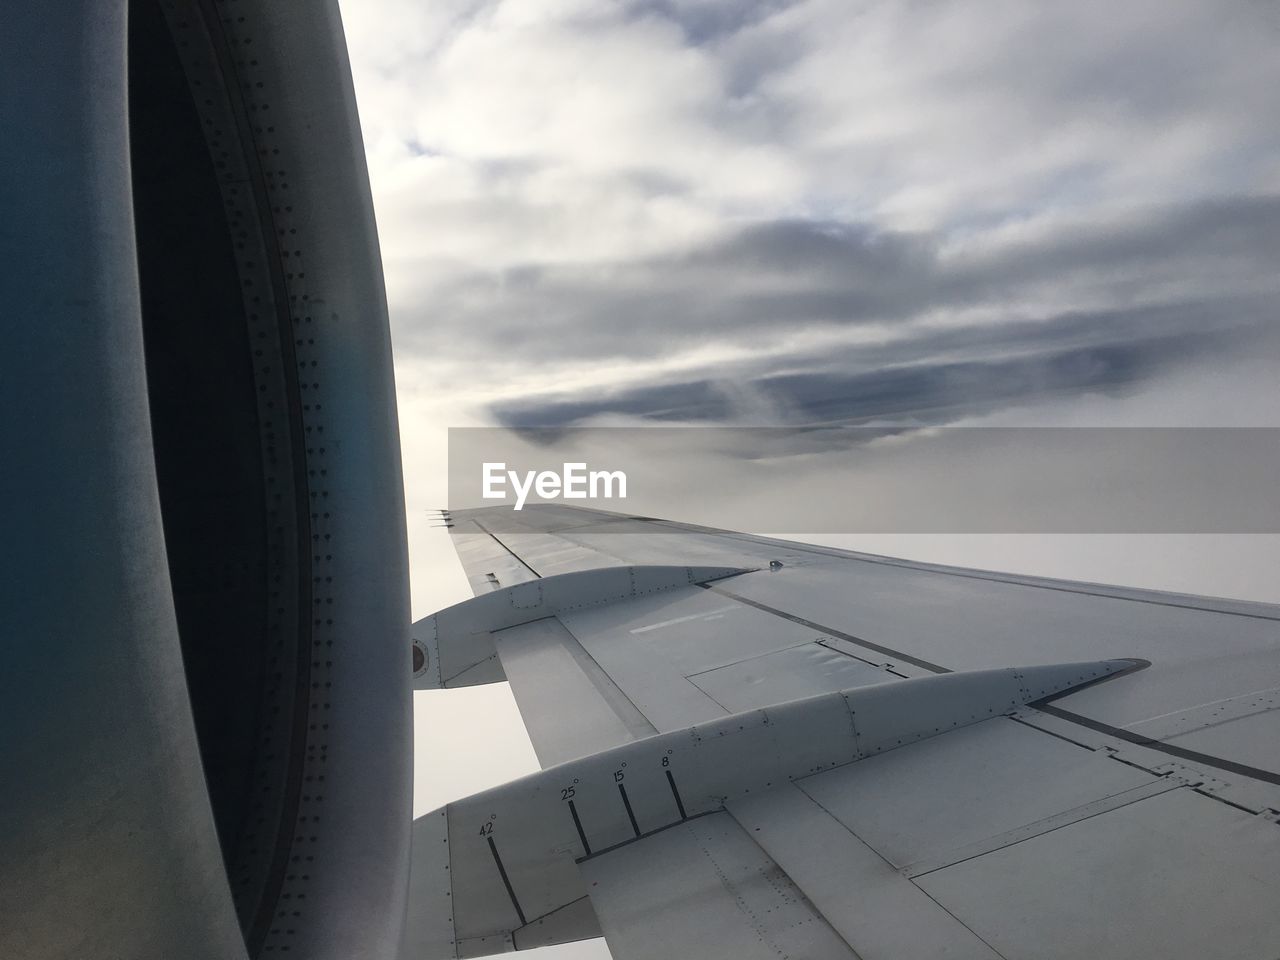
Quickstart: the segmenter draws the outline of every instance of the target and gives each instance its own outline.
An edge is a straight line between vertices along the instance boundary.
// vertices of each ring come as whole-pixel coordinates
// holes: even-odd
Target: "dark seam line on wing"
[[[922,887],[916,885],[916,888],[937,905],[942,910],[988,948],[994,955],[1002,960],[1009,960],[1008,956],[996,949],[992,943],[982,936],[968,924]]]
[[[464,668],[460,671],[441,681],[442,686],[458,679],[475,668],[491,662],[496,659],[500,659],[496,653]]]
[[[819,638],[815,643],[823,648],[847,658],[869,665],[879,670],[904,679],[910,679],[909,675],[903,674],[880,663],[860,657],[846,650],[824,642],[827,638]],[[843,639],[838,637],[832,637],[829,639]]]
[[[695,678],[714,672],[816,644],[843,657],[857,661],[904,679],[908,676],[887,668],[881,663],[858,656],[848,651],[827,644],[823,640],[832,639],[844,639],[839,637],[819,637],[815,639],[806,639],[778,649],[755,654],[725,663],[711,665],[688,675],[684,678],[697,685]]]
[[[851,835],[856,841],[864,846],[882,861],[887,867],[896,872],[900,869],[880,851],[864,839],[846,823],[841,820],[816,797],[805,789],[802,781],[808,777],[792,781],[792,785],[798,789],[803,796],[811,802],[836,825]]]
[[[1039,726],[1024,719],[1014,716],[1009,716],[1008,719],[1040,732],[1051,736],[1073,745],[1093,752],[1097,752],[1096,748],[1092,747],[1085,743],[1070,738],[1047,728]]]
[[[687,815],[671,771],[667,769],[666,776],[682,822],[688,819]]]
[[[536,577],[541,579],[541,575],[518,555],[498,537],[477,520],[473,520],[476,526],[497,543],[510,555]]]
[[[1069,711],[1054,707],[1043,701],[1037,701],[1029,706],[1048,714],[1130,743],[1193,762],[1199,763],[1239,775],[1280,786],[1280,774],[1158,741]]]
[[[799,904],[810,912],[813,920],[825,926],[836,940],[845,945],[852,960],[861,960],[862,956],[854,948],[852,943],[842,930],[837,929],[830,916],[811,899],[808,893],[763,844],[755,834],[759,828],[753,831],[727,806],[725,811],[754,846],[758,854],[781,871],[786,882],[791,884],[799,896],[799,900],[793,900],[776,884],[771,884],[774,890],[786,900]],[[760,918],[764,923],[757,923],[757,916],[745,903],[732,880],[724,873],[708,845],[700,843],[704,854],[712,864],[726,891],[732,896],[763,942],[768,942],[782,960],[788,960],[790,955],[771,939],[766,937],[769,931],[766,918]]]
[[[641,834],[637,837],[631,838],[598,850],[589,857],[576,858],[575,863],[579,864],[648,838],[693,820],[719,813],[725,813],[724,807],[713,810],[705,811],[665,825]]]
[[[586,857],[591,856],[591,849],[582,826],[576,807],[573,800],[568,800],[568,807],[571,815]]]
[[[543,914],[528,920],[524,926],[512,931],[513,935],[530,926],[546,919],[557,913],[585,900],[589,901],[589,895],[584,895],[557,907]],[[517,950],[525,949],[517,946]]]
[[[635,837],[639,838],[641,834],[633,809],[628,796],[626,792],[624,784],[619,783],[618,788],[631,825],[632,826]]]
[[[1184,759],[1280,786],[1280,774],[1154,740],[1069,711],[1050,706],[1050,700],[1080,691],[1077,687],[1058,695],[1028,704],[1032,708],[1131,743]],[[816,623],[710,585],[703,585],[704,589],[711,590],[767,612],[799,624],[826,632],[851,642],[903,660],[937,673],[953,672],[948,669]],[[1109,679],[1118,675],[1107,675]]]
[[[701,694],[711,701],[727,715],[738,712],[730,709],[705,690],[690,677],[685,677],[684,680],[691,685]]]
[[[806,627],[823,632],[863,647],[898,659],[938,674],[954,672],[948,668],[917,658],[905,653],[885,647],[825,625],[820,624],[751,599],[746,598],[714,585],[703,584],[701,588],[726,596],[750,606]]]
[[[1080,824],[1097,817],[1106,815],[1130,806],[1186,787],[1157,780],[1147,785],[1132,788],[1121,793],[1099,798],[1094,802],[1099,803],[1123,797],[1127,794],[1143,791],[1152,786],[1161,785],[1164,789],[1127,798],[1110,807],[1106,807],[1065,822],[991,848],[965,854],[963,849],[944,852],[943,856],[950,854],[961,854],[957,859],[913,872],[912,868],[924,861],[908,864],[901,869],[903,875],[913,882],[936,872],[1016,846]]]
[[[765,857],[773,862],[795,886],[815,916],[827,924],[835,935],[848,946],[853,957],[858,958],[862,957],[842,930],[836,928],[830,916],[811,899],[806,891],[764,845],[756,835],[760,828],[751,828],[743,817],[739,816],[731,807],[726,807],[726,811]],[[800,797],[816,806],[832,823],[831,829],[848,833],[858,843],[864,846],[888,865],[892,869],[897,870],[882,855],[859,837],[845,824],[838,820],[817,801],[801,788],[797,781],[791,781],[791,786],[795,787]]]
[[[1243,805],[1220,796],[1208,792],[1198,786],[1191,788],[1192,792],[1196,793],[1207,798],[1227,805],[1243,812],[1256,816],[1260,811]]]
[[[562,647],[570,656],[592,686],[599,694],[607,707],[614,713],[636,740],[660,732],[656,726],[627,693],[582,643],[569,627],[556,613],[547,619],[557,619],[566,636],[574,643],[574,649],[562,642]],[[634,730],[635,718],[623,716],[613,702],[611,692],[615,692],[645,724],[649,729],[645,731]]]
[[[497,850],[492,836],[487,838],[490,850],[507,892],[519,918],[522,926],[527,925],[527,921],[518,901],[507,873]]]
[[[821,645],[821,638],[814,640],[808,639],[796,642],[790,645],[761,653],[757,653],[724,663],[718,663],[701,669],[689,674],[684,678],[696,683],[694,678],[720,670],[805,647],[815,643]],[[870,665],[879,667],[879,664],[874,664],[870,661],[861,661]],[[854,659],[861,659],[849,654],[844,654]]]
[[[556,612],[525,623],[536,623],[546,620],[553,620],[558,622],[572,646],[562,640],[561,647],[573,660],[575,665],[604,702],[605,707],[609,709],[631,736],[633,740],[643,740],[647,737],[662,732],[645,714],[609,673],[573,633]],[[635,717],[625,717],[619,710],[613,693],[635,712]],[[643,721],[646,730],[636,730],[636,717]],[[502,653],[498,652],[498,663],[502,662]],[[521,704],[517,695],[516,706]],[[524,622],[515,626],[525,626]],[[512,627],[502,627],[507,630]]]
[[[1263,715],[1279,708],[1273,707],[1268,708],[1212,722],[1196,728],[1172,734],[1167,738],[1170,740],[1211,729],[1241,720]]]

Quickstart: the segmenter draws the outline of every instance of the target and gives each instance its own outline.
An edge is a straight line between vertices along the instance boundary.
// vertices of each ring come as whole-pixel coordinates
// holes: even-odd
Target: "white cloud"
[[[514,2],[417,4],[403,0],[373,0],[347,9],[347,25],[378,211],[389,289],[402,349],[429,354],[437,368],[470,365],[504,347],[527,353],[533,338],[573,346],[612,340],[616,355],[655,354],[678,366],[692,347],[687,336],[713,315],[731,321],[752,284],[778,302],[779,327],[812,326],[822,318],[786,314],[786,291],[802,293],[810,279],[797,270],[789,283],[765,262],[727,277],[708,273],[679,338],[661,330],[690,300],[672,300],[662,270],[636,270],[644,262],[681,262],[733,237],[746,224],[798,218],[857,222],[864,230],[927,230],[945,262],[961,263],[1067,231],[1099,234],[1132,214],[1199,199],[1280,190],[1280,61],[1271,54],[1280,27],[1265,7],[1186,0],[1113,5],[1097,0],[1049,8],[1005,0],[966,3],[813,0],[792,4]],[[1161,300],[1189,290],[1257,287],[1258,273],[1240,276],[1225,259],[1206,272],[1148,264],[1138,286],[1119,263],[1115,277],[1072,274],[1060,281],[994,291],[990,302],[929,307],[932,322],[955,323],[984,309],[990,321]],[[760,348],[762,334],[723,322],[700,338],[727,354]],[[625,292],[641,309],[614,316],[590,291]],[[557,368],[537,349],[537,374],[546,382]],[[560,369],[577,381],[575,350],[566,348]],[[575,282],[550,289],[556,271],[571,271]]]

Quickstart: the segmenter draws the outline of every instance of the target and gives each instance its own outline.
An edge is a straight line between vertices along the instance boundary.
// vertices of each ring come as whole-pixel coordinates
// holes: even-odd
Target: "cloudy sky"
[[[1279,8],[1262,2],[1077,3],[1045,8],[1023,3],[633,3],[611,2],[432,3],[379,1],[350,12],[350,34],[402,369],[439,393],[482,422],[547,424],[611,415],[762,423],[912,415],[938,417],[1080,397],[1132,395],[1159,379],[1254,354],[1273,325],[1280,210]],[[1247,416],[1233,395],[1222,416]]]
[[[1139,0],[1042,5],[1013,0],[973,2],[719,2],[364,0],[344,6],[391,301],[413,545],[415,616],[467,595],[450,551],[424,511],[445,502],[444,431],[448,426],[700,423],[786,426],[807,423],[1280,426],[1279,271],[1280,221],[1280,6],[1263,0]],[[1232,537],[1162,544],[1169,586],[1257,595],[1259,564],[1280,558],[1274,539]],[[1051,550],[1079,562],[1041,571],[1099,579],[1143,579],[1098,559],[1115,556],[1114,544]],[[941,558],[1008,567],[1036,553],[965,552],[951,543]],[[1217,581],[1190,560],[1206,553],[1249,558]]]

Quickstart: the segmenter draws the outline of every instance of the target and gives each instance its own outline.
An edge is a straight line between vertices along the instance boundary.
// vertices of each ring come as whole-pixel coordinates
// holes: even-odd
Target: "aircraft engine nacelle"
[[[411,808],[411,711],[407,558],[391,352],[379,251],[345,44],[335,0],[301,3],[256,0],[19,0],[6,6],[0,49],[4,348],[0,356],[1,623],[5,658],[0,689],[0,957],[393,957],[405,912]]]

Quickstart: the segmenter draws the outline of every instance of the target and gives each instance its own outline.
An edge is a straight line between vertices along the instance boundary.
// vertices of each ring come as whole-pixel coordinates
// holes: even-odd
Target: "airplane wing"
[[[1270,958],[1280,950],[1280,607],[944,567],[615,514],[547,506],[512,515],[485,510],[453,514],[453,537],[477,598],[414,624],[417,687],[445,687],[508,678],[544,771],[449,806],[416,822],[410,922],[405,956],[472,956],[604,934],[618,960],[653,957]]]

